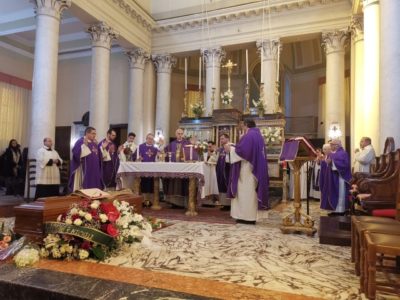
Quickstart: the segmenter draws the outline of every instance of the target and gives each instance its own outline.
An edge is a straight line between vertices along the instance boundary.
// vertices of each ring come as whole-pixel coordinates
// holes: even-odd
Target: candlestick
[[[185,90],[187,90],[187,59],[185,56]]]
[[[246,49],[246,83],[248,86],[249,82],[249,78],[248,65],[248,49]]]
[[[185,89],[184,94],[184,109],[182,113],[182,117],[186,117],[188,116],[187,101],[187,93],[188,93],[187,89]]]
[[[201,62],[202,60],[200,56],[199,61],[199,87],[198,87],[200,91],[201,89],[201,68],[202,70],[201,66],[202,66]]]
[[[245,110],[245,114],[249,114],[250,113],[250,109],[249,98],[250,97],[249,92],[249,86],[247,83],[245,89],[246,106]]]

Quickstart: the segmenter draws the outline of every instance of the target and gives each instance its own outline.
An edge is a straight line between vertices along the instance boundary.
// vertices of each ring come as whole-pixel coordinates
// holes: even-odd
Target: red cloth
[[[373,210],[372,213],[373,216],[380,217],[395,218],[396,214],[396,209],[376,209],[378,210]]]

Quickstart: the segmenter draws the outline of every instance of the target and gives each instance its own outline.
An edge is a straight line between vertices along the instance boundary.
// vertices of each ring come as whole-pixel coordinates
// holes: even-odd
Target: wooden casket
[[[56,221],[59,215],[67,211],[71,204],[78,202],[83,198],[75,195],[69,195],[71,196],[51,197],[38,199],[37,201],[31,203],[27,203],[14,207],[15,217],[15,226],[14,231],[19,234],[26,236],[28,240],[37,241],[41,241],[44,236],[44,223],[50,221]],[[123,201],[130,203],[135,208],[135,212],[141,213],[143,197],[141,196],[130,194],[118,195],[117,199]]]

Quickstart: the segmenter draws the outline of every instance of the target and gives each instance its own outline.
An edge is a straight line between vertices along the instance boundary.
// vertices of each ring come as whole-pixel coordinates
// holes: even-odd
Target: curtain
[[[29,132],[28,132],[31,102],[31,91],[5,82],[0,82],[0,153],[2,153],[8,145],[11,139],[16,139],[21,146],[23,148],[28,146],[29,136],[28,138]]]

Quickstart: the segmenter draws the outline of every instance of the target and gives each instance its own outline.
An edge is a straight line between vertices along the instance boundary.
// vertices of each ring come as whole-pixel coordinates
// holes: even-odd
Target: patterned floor
[[[320,297],[324,299],[361,299],[358,293],[359,279],[354,274],[354,268],[350,261],[350,248],[325,245],[319,245],[317,235],[312,238],[305,235],[283,235],[278,228],[282,217],[291,210],[291,206],[282,206],[270,211],[267,217],[255,226],[249,225],[215,224],[197,222],[177,221],[171,226],[154,233],[151,244],[143,246],[139,245],[123,249],[120,254],[107,260],[107,264],[159,271],[238,284],[248,286],[308,296]],[[319,215],[318,203],[311,203],[311,210],[314,217]]]

